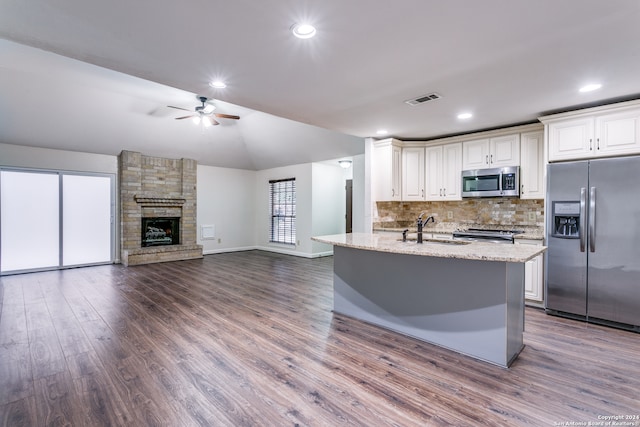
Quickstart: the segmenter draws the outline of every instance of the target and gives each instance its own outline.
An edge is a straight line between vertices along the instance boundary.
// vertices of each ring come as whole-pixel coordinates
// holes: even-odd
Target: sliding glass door
[[[3,274],[90,264],[108,263],[113,261],[114,231],[114,179],[112,175],[93,175],[62,172],[14,170],[1,170],[0,178],[0,270]]]

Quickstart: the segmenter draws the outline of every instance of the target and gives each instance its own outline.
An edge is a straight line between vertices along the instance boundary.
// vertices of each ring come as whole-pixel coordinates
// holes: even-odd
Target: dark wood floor
[[[553,317],[530,307],[526,312],[525,349],[509,370],[478,361],[332,313],[332,258],[307,259],[255,251],[205,256],[205,259],[134,267],[105,266],[0,277],[0,418],[5,426],[193,426],[334,426],[339,425],[390,426],[445,425],[458,426],[553,426],[563,422],[596,422],[604,415],[640,415],[640,334]]]

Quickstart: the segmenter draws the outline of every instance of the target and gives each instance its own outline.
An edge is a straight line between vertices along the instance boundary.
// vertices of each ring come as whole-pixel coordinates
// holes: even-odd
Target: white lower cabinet
[[[542,253],[534,258],[525,263],[525,300],[540,306],[543,302],[544,266],[544,258]],[[515,244],[543,245],[541,240],[532,240],[518,239]]]

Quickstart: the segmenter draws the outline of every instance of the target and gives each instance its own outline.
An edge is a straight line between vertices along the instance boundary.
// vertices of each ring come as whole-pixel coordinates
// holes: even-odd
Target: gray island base
[[[398,332],[503,367],[508,367],[523,349],[524,308],[524,284],[525,264],[521,261],[516,262],[431,256],[347,247],[336,244],[334,248],[334,312],[338,313]]]

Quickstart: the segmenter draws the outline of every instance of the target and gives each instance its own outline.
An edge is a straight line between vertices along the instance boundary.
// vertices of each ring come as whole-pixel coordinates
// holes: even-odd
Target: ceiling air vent
[[[434,92],[414,99],[411,99],[404,102],[412,106],[418,105],[426,102],[436,100],[441,98],[441,95],[438,94]]]

